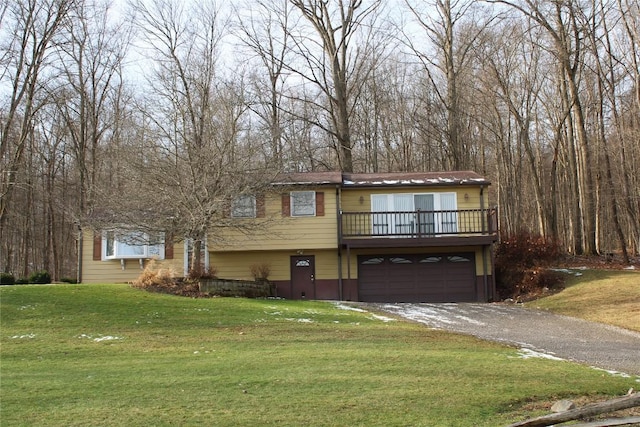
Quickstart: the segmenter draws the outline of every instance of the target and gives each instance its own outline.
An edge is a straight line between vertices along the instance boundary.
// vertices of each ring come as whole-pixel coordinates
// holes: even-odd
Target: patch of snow
[[[285,320],[290,321],[295,321],[301,323],[314,323],[314,320],[306,318],[285,318]]]
[[[624,270],[634,270],[637,268],[633,265],[627,267],[625,267]]]
[[[110,336],[103,336],[92,339],[94,342],[98,342],[114,340],[120,340],[124,339],[122,337]]]
[[[77,338],[84,339],[88,339],[97,342],[116,340],[122,340],[125,338],[114,336],[105,336],[101,335],[97,337],[94,338],[93,336],[86,334],[81,334],[77,336]]]
[[[564,361],[564,359],[545,353],[527,348],[522,348],[518,350],[518,354],[522,359],[539,358],[560,361]]]
[[[560,268],[554,268],[550,270],[557,272],[568,274],[578,277],[583,275],[583,273],[574,271],[572,269]]]
[[[632,376],[628,374],[622,372],[595,367],[592,366],[591,368],[600,371],[604,372],[612,376],[617,376],[625,378],[631,378]],[[640,382],[640,377],[637,377],[637,382]]]
[[[417,308],[407,304],[400,305],[389,304],[384,306],[384,308],[396,313],[405,318],[437,328],[442,328],[446,325],[452,325],[457,323],[450,319],[449,319],[446,314],[442,313],[436,309],[428,307],[423,305]]]
[[[15,335],[10,338],[12,339],[32,339],[36,337],[36,334],[30,333],[31,334],[19,335]]]
[[[367,312],[366,310],[359,308],[351,306],[339,302],[335,302],[335,307],[340,309],[353,311],[360,312]]]
[[[468,323],[480,326],[484,326],[487,324],[485,323],[465,316],[457,315],[456,314],[455,318],[463,321]]]
[[[378,320],[380,320],[386,323],[389,322],[395,321],[397,320],[386,316],[379,315],[373,314],[372,313],[371,318]]]
[[[35,310],[35,305],[26,305],[18,308],[18,310],[22,311],[25,310]]]

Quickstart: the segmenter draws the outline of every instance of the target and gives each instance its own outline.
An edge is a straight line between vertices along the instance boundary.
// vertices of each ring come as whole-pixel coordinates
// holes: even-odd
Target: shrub
[[[157,268],[156,262],[152,260],[145,268],[137,279],[133,281],[133,286],[136,287],[145,289],[155,287],[163,287],[173,284],[175,275],[173,269],[161,268]]]
[[[173,270],[169,268],[157,268],[155,261],[151,261],[136,280],[132,282],[132,287],[140,288],[149,291],[177,295],[195,297],[200,296],[199,288],[197,282],[186,281],[181,278],[176,278]]]
[[[258,263],[250,265],[250,271],[252,275],[256,281],[261,280],[266,280],[270,274],[271,268],[269,264],[265,263]]]
[[[0,273],[0,285],[11,285],[15,284],[15,278],[12,274],[8,273]]]
[[[207,269],[203,269],[199,271],[193,269],[189,271],[187,277],[189,280],[196,281],[203,279],[213,279],[217,278],[218,269],[214,266],[211,266]]]
[[[15,284],[28,284],[30,283],[29,279],[22,277],[23,278],[19,278],[15,279]]]
[[[498,296],[503,299],[508,298],[520,299],[539,294],[546,289],[551,289],[562,283],[562,277],[558,273],[548,270],[547,267],[562,258],[562,251],[557,243],[547,240],[541,236],[524,231],[505,238],[497,245],[495,253],[496,285]]]
[[[63,283],[74,284],[78,283],[76,282],[78,281],[74,278],[64,277],[59,280]]]
[[[47,284],[51,283],[51,277],[49,273],[45,270],[41,270],[43,271],[37,271],[31,274],[28,279],[29,283],[36,284]]]

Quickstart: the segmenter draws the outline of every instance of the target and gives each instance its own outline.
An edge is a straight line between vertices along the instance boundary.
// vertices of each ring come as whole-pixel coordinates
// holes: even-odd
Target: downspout
[[[77,256],[77,264],[76,283],[82,283],[83,265],[82,254],[83,256],[83,238],[84,236],[81,225],[78,225],[78,238],[77,249],[78,253]]]
[[[341,199],[341,186],[337,184],[336,189],[336,198],[337,224],[338,258],[338,276],[339,296],[339,300],[342,301],[343,299],[343,288],[342,265],[342,222]]]
[[[484,297],[484,303],[489,301],[488,289],[487,260],[487,255],[486,250],[488,246],[484,245],[482,247],[483,275]],[[480,203],[482,223],[482,233],[485,234],[487,230],[486,223],[487,220],[486,215],[484,203],[484,186],[480,185]]]

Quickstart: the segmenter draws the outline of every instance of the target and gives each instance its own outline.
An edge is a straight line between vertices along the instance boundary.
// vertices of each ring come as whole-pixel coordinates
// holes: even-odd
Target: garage
[[[473,253],[454,254],[417,254],[367,255],[358,257],[358,284],[359,300],[367,302],[468,302],[477,301],[475,285],[475,257]]]

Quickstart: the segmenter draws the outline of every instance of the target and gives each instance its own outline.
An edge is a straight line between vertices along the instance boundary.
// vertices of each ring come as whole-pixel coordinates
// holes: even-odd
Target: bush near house
[[[23,284],[51,284],[51,277],[50,273],[45,270],[40,271],[33,272],[29,277],[16,278],[12,274],[8,273],[0,273],[0,284],[4,285]]]
[[[28,282],[32,284],[50,284],[51,282],[51,277],[50,273],[45,270],[41,270],[43,271],[37,271],[31,274],[28,279]]]
[[[12,274],[8,273],[0,273],[0,285],[11,285],[15,284],[15,278]]]
[[[553,263],[557,263],[563,256],[561,249],[557,243],[526,231],[521,231],[513,235],[502,238],[497,246],[495,254],[496,288],[499,298],[504,299],[510,298],[518,300],[526,300],[539,295],[544,292],[561,286],[563,281],[562,275],[547,268]]]

